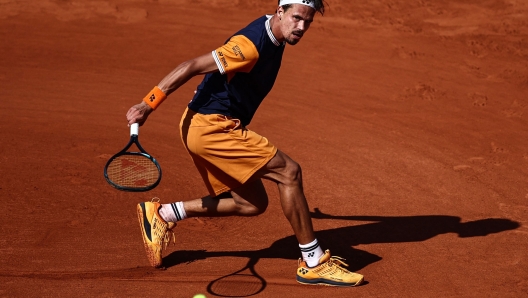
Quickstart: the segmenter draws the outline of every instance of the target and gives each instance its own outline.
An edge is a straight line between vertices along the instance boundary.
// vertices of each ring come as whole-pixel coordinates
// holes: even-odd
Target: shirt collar
[[[273,33],[271,29],[270,21],[273,16],[274,15],[266,15],[267,19],[268,18],[265,23],[266,30],[268,34],[268,35],[271,40],[276,46],[280,46],[281,44],[276,38]],[[283,42],[282,44],[284,44]]]

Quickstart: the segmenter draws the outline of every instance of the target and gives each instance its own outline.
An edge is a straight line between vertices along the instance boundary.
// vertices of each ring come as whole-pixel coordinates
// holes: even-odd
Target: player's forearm
[[[172,71],[156,86],[143,98],[143,103],[149,107],[148,112],[155,109],[166,99],[169,94],[173,92],[186,82],[196,74],[196,70],[192,67],[193,61],[188,61],[181,64]],[[146,108],[143,104],[139,107]]]
[[[151,92],[146,95],[143,100],[151,109],[156,109],[167,97],[170,94],[176,90],[194,76],[218,71],[218,67],[214,59],[210,53],[197,58],[184,62],[179,65],[165,77],[164,77],[160,83],[151,90]]]
[[[164,92],[167,96],[176,90],[194,76],[196,75],[193,69],[192,65],[193,61],[186,61],[178,66],[166,76],[164,77],[158,85],[159,89]]]

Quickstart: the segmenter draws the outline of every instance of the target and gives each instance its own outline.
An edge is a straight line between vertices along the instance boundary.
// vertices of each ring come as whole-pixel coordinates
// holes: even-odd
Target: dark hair
[[[321,14],[322,15],[324,15],[325,7],[324,0],[305,0],[309,2],[311,1],[314,2],[315,10]],[[283,7],[284,11],[286,11],[293,5],[291,4],[281,6]],[[280,4],[280,0],[278,2],[279,6]]]

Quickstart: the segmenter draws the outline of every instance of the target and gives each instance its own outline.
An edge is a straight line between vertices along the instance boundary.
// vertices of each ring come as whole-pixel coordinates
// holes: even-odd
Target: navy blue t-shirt
[[[228,39],[224,45],[212,52],[214,58],[220,71],[218,72],[207,74],[197,89],[195,96],[188,106],[192,110],[202,114],[220,114],[240,119],[244,126],[248,125],[262,101],[272,88],[277,77],[286,43],[281,43],[273,36],[270,25],[271,16],[267,15],[254,21]]]

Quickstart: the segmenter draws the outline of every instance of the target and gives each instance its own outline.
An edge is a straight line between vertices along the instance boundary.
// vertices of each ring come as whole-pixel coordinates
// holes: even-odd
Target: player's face
[[[301,4],[293,4],[292,7],[285,11],[280,6],[278,12],[280,20],[280,24],[281,32],[286,42],[291,45],[294,45],[298,43],[304,34],[309,28],[312,22],[316,12],[314,8]]]

